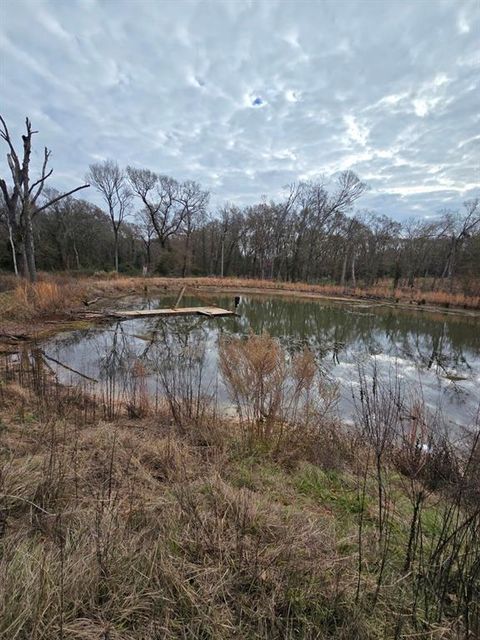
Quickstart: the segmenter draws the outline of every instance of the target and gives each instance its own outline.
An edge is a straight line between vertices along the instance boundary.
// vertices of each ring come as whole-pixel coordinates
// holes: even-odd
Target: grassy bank
[[[346,431],[334,416],[335,389],[319,376],[313,356],[307,351],[290,360],[276,342],[265,336],[221,343],[221,369],[239,416],[233,420],[218,415],[209,398],[197,396],[185,371],[189,362],[165,362],[162,403],[154,403],[147,395],[140,363],[136,383],[126,397],[86,394],[84,390],[59,386],[39,354],[25,355],[15,365],[5,359],[0,385],[0,637],[19,640],[61,639],[152,640],[159,638],[239,639],[332,638],[477,638],[479,633],[480,571],[480,489],[475,469],[480,453],[474,439],[460,452],[429,430],[425,408],[365,380],[355,428]]]

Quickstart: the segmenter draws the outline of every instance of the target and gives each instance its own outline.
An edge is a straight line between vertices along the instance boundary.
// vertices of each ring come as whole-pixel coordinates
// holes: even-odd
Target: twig
[[[2,498],[6,498],[19,500],[29,504],[47,515],[52,516],[56,516],[57,514],[48,511],[43,508],[35,503],[26,498],[20,497],[22,496],[18,496],[7,494],[2,494]]]

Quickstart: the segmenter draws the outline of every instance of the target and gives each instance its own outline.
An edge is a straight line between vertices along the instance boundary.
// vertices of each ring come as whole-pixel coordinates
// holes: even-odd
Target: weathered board
[[[215,307],[184,307],[182,308],[168,308],[141,310],[118,310],[108,311],[104,314],[110,317],[129,319],[127,318],[131,318],[157,316],[196,315],[200,315],[208,317],[216,317],[233,316],[237,314],[233,311]]]

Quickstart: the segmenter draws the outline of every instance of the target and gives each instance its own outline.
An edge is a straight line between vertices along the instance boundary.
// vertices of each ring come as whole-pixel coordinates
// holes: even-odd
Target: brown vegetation
[[[175,278],[152,277],[145,280],[132,277],[105,278],[105,284],[103,275],[99,274],[96,280],[96,288],[105,289],[112,292],[138,288],[146,284],[148,288],[180,288],[185,285],[189,288],[203,290],[213,289],[238,292],[251,290],[270,293],[285,292],[316,297],[333,297],[385,301],[397,303],[411,304],[419,306],[428,305],[480,310],[480,284],[472,289],[476,292],[470,296],[459,291],[450,291],[443,289],[432,291],[429,282],[420,279],[416,287],[399,287],[393,290],[391,281],[385,280],[374,286],[359,286],[355,288],[342,287],[338,285],[324,284],[310,284],[299,282],[291,282],[238,278],[199,277]]]
[[[294,294],[306,294],[315,297],[334,297],[386,301],[398,303],[414,304],[419,306],[430,305],[480,310],[480,284],[473,288],[475,294],[467,295],[458,290],[450,291],[446,289],[431,290],[429,281],[419,279],[416,287],[404,286],[393,289],[391,280],[386,279],[373,286],[358,286],[353,288],[330,284],[310,284],[299,282],[290,282],[237,278],[222,278],[211,277],[207,278],[152,278],[147,281],[159,286],[169,284],[178,286],[182,283],[192,287],[243,290],[259,290],[269,292],[290,292]]]
[[[20,640],[74,639],[239,638],[429,638],[478,638],[480,570],[478,478],[472,468],[478,458],[478,437],[462,453],[431,433],[423,409],[364,381],[357,428],[349,433],[339,427],[328,410],[332,391],[320,382],[312,356],[306,351],[291,362],[273,339],[263,336],[223,344],[222,368],[240,412],[238,421],[219,417],[205,398],[199,403],[187,371],[164,378],[164,400],[154,406],[146,397],[140,363],[129,396],[112,412],[108,397],[58,385],[39,355],[25,353],[16,364],[6,359],[0,387],[1,470],[0,477],[0,636]]]
[[[22,280],[16,280],[14,289],[0,294],[3,303],[0,313],[0,319],[30,320],[36,318],[46,317],[64,313],[80,302],[84,293],[84,287],[80,285],[70,278],[57,278],[40,279],[37,283],[32,283]]]

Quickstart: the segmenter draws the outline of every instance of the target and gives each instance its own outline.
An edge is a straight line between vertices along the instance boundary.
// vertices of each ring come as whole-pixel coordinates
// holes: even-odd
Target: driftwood
[[[88,307],[94,304],[103,298],[104,298],[104,296],[100,296],[90,300],[83,300],[83,304]]]

